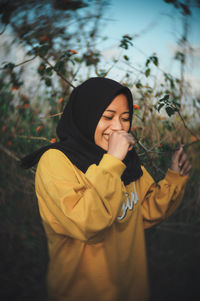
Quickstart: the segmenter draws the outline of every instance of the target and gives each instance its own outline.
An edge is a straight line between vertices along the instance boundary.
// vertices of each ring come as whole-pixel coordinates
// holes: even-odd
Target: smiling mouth
[[[109,135],[107,134],[103,134],[104,139],[108,142],[109,140]]]

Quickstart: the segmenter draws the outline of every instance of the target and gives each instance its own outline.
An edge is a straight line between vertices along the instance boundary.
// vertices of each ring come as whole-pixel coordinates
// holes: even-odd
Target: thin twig
[[[50,142],[50,140],[44,137],[40,137],[30,136],[20,135],[16,135],[17,137],[29,139],[34,140],[42,140]]]
[[[156,151],[151,149],[147,149],[140,141],[141,146],[146,149],[147,152],[149,153],[164,154],[168,153],[172,153],[178,150],[180,148],[178,147],[165,151]],[[190,143],[185,144],[183,147],[183,149],[189,148],[188,147],[193,145],[199,142],[200,142],[200,139],[197,139],[197,140]],[[142,153],[139,155],[143,155],[146,153]]]
[[[185,121],[180,112],[181,111],[177,111],[178,114],[181,119],[181,121],[182,121],[184,126],[190,133],[191,134],[196,138],[197,138],[198,141],[199,139],[199,137],[190,129],[188,127],[185,122]]]
[[[33,60],[38,56],[36,54],[33,58],[26,60],[18,64],[14,65],[13,69],[27,63]],[[3,67],[1,68],[0,69],[1,70],[6,69]]]
[[[6,148],[1,144],[0,145],[0,150],[7,154],[8,156],[12,158],[16,161],[20,161],[20,160],[16,155]]]
[[[62,75],[63,74],[58,71],[54,69],[56,68],[47,60],[49,59],[47,59],[43,56],[41,55],[39,51],[38,50],[38,55],[53,69],[57,74],[58,75],[62,78],[62,80],[66,82],[68,84],[73,88],[75,88],[75,86],[68,80]]]
[[[166,174],[158,167],[154,164],[151,157],[149,156],[148,149],[142,144],[141,143],[135,134],[131,133],[139,146],[141,148],[144,150],[145,154],[153,168],[156,173],[158,169],[164,176]]]
[[[25,61],[18,64],[16,64],[14,68],[20,66],[33,60],[38,56],[36,54],[33,58],[26,60]]]
[[[16,155],[1,144],[0,145],[0,150],[4,152],[6,154],[13,159],[18,162],[20,161],[20,158],[16,156]],[[29,169],[32,174],[35,174],[35,168],[33,167]]]
[[[63,112],[59,112],[61,113],[52,114],[54,115],[49,115],[42,117],[39,118],[42,119],[50,118],[62,115]]]
[[[55,67],[43,56],[41,54],[38,49],[37,51],[36,49],[37,54],[35,55],[38,56],[44,60],[57,74],[57,75],[61,77],[63,81],[64,81],[72,87],[74,88],[76,87],[59,72],[60,71],[55,70]],[[34,49],[33,45],[32,45],[31,41],[27,41],[28,44]],[[15,29],[15,25],[12,24],[12,25]]]

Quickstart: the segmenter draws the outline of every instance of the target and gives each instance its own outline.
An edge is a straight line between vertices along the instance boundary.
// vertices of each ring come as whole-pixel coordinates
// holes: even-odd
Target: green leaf
[[[48,52],[50,48],[50,46],[46,44],[44,45],[40,47],[39,46],[38,52],[39,50],[40,55],[45,56]]]
[[[169,100],[169,94],[166,94],[163,99],[166,101]]]
[[[173,115],[173,113],[174,115],[176,110],[173,108],[169,106],[166,106],[165,111],[166,109],[166,113],[167,113],[169,117]]]
[[[124,35],[121,40],[120,43],[119,47],[123,48],[127,50],[129,46],[133,46],[133,43],[130,41],[132,41],[132,37],[131,37],[128,35]]]
[[[41,63],[37,70],[39,71],[37,72],[41,75],[44,75],[46,71],[46,64],[45,63]]]
[[[142,85],[140,81],[139,80],[136,84],[136,86],[139,90],[142,86]]]
[[[174,81],[173,79],[169,79],[170,81],[171,90],[172,89],[174,89],[175,88]]]
[[[169,95],[167,94],[157,102],[163,102],[167,103],[169,99]]]
[[[5,65],[4,68],[5,69],[9,69],[11,71],[14,69],[15,65],[16,64],[10,63],[9,63]]]
[[[46,72],[48,76],[52,76],[53,72],[52,73],[52,69],[53,68],[49,67],[47,69],[46,67]]]
[[[159,57],[153,56],[152,55],[151,59],[154,64],[154,65],[158,66],[159,65],[158,58]]]
[[[147,70],[146,68],[145,75],[147,78],[150,74],[151,70],[149,67]]]
[[[63,61],[58,61],[55,65],[54,67],[55,71],[59,72],[63,74],[65,74],[65,62]]]
[[[82,63],[83,62],[83,58],[81,57],[76,57],[75,56],[74,61],[78,63]]]
[[[178,60],[182,63],[186,62],[185,61],[185,54],[179,51],[177,51],[174,58],[177,60]]]
[[[146,62],[145,66],[148,67],[149,63],[150,63],[150,59],[147,59]]]
[[[45,78],[45,82],[46,86],[50,87],[52,85],[51,80],[50,78]]]
[[[127,61],[129,61],[129,57],[126,55],[124,55],[124,59]]]
[[[159,113],[161,109],[165,104],[164,103],[160,103],[157,108],[157,110]]]

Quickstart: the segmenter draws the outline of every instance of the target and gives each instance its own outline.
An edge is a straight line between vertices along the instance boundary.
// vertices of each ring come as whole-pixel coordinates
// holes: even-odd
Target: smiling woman
[[[102,115],[98,123],[96,128],[94,137],[96,145],[100,146],[104,150],[108,151],[109,147],[109,141],[116,141],[112,144],[115,144],[114,147],[118,148],[116,144],[120,139],[120,146],[124,138],[127,145],[127,151],[130,145],[130,144],[134,145],[134,141],[131,135],[126,133],[129,133],[131,123],[130,119],[130,115],[128,102],[127,98],[124,94],[120,94],[115,97],[111,103],[106,109]],[[123,160],[127,152],[126,151],[124,156],[119,155],[117,156],[119,159]],[[112,154],[112,151],[109,153]]]
[[[173,156],[173,162],[164,179],[157,184],[141,164],[134,147],[134,142],[130,132],[133,110],[133,104],[132,95],[129,89],[110,79],[102,78],[91,78],[73,90],[68,103],[58,124],[57,133],[60,141],[38,150],[22,159],[22,166],[28,168],[38,163],[35,182],[35,188],[38,200],[40,213],[47,236],[50,259],[47,281],[48,285],[48,300],[66,301],[125,301],[148,301],[149,294],[144,229],[159,223],[173,212],[180,203],[182,198],[189,171],[191,167],[182,148]]]

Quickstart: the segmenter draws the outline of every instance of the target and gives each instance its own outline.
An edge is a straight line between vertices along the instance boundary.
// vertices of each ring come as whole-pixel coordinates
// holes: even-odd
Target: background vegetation
[[[132,132],[136,142],[136,147],[143,163],[157,181],[162,178],[168,167],[172,153],[180,143],[185,143],[185,149],[191,160],[193,168],[182,204],[169,219],[157,227],[146,232],[149,266],[152,294],[152,300],[200,300],[198,272],[200,260],[200,217],[199,154],[200,150],[199,121],[200,99],[192,94],[189,84],[185,79],[185,67],[187,62],[186,47],[189,43],[187,25],[191,10],[187,1],[168,0],[169,5],[174,5],[181,16],[183,21],[182,33],[177,41],[180,47],[174,58],[179,62],[180,74],[178,78],[160,68],[158,56],[154,53],[145,57],[143,67],[137,69],[126,52],[135,46],[134,36],[126,34],[119,39],[120,56],[106,64],[98,47],[107,38],[101,36],[101,30],[107,21],[104,17],[109,1],[100,0],[96,1],[46,1],[28,0],[4,1],[0,0],[1,36],[5,41],[2,53],[5,58],[0,71],[0,123],[1,137],[0,148],[1,152],[0,165],[0,237],[1,241],[0,286],[0,300],[44,300],[46,295],[45,280],[48,257],[46,241],[38,210],[34,189],[34,168],[27,171],[21,170],[18,165],[19,158],[42,146],[57,141],[55,129],[64,107],[74,86],[92,76],[109,76],[115,68],[122,68],[121,82],[132,90],[134,101],[134,116]],[[12,61],[12,52],[19,52],[20,61]],[[131,67],[135,75],[131,74]]]

